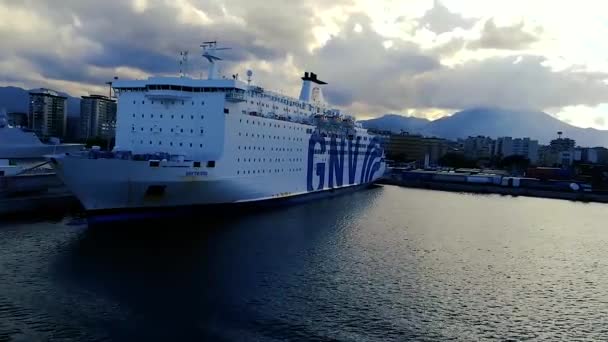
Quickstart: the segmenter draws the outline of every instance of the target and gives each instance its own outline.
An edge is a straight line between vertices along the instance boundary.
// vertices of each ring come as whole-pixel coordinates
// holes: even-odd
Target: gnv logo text
[[[370,182],[373,178],[374,174],[380,169],[383,152],[378,137],[373,137],[368,144],[365,151],[360,151],[359,147],[365,147],[361,143],[361,137],[345,139],[339,139],[332,137],[329,142],[329,159],[327,163],[318,161],[315,165],[314,154],[325,154],[327,150],[327,143],[325,138],[316,133],[310,136],[308,152],[307,183],[307,187],[308,191],[322,190],[325,186],[326,168],[329,168],[327,183],[327,188],[339,187],[344,185],[344,172],[345,155],[348,156],[346,161],[348,169],[348,185],[359,184]],[[365,153],[358,179],[357,178],[359,152]],[[318,179],[316,189],[313,185],[313,179]]]

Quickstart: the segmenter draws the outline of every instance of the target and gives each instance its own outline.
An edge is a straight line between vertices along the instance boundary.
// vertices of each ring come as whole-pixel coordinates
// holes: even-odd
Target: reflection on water
[[[0,225],[0,340],[136,340],[331,340],[350,341],[423,340],[544,339],[548,340],[601,339],[608,337],[605,319],[608,310],[607,255],[606,205],[540,199],[469,195],[385,187],[300,205],[254,212],[225,214],[201,213],[199,218],[89,227],[58,222]]]

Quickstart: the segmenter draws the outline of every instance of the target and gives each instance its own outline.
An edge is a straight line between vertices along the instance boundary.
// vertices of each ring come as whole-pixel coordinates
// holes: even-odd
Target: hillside
[[[379,126],[383,129],[398,133],[402,129],[411,133],[418,133],[429,136],[436,136],[450,139],[465,138],[469,136],[483,135],[496,138],[501,136],[524,137],[530,137],[537,140],[543,144],[548,144],[550,140],[556,138],[556,131],[562,131],[565,136],[576,140],[578,145],[585,146],[608,146],[608,131],[577,127],[561,121],[550,115],[540,111],[518,111],[493,108],[476,108],[458,112],[450,116],[424,123],[419,120],[426,120],[394,115],[388,115],[375,119],[363,121],[364,127],[375,128]]]

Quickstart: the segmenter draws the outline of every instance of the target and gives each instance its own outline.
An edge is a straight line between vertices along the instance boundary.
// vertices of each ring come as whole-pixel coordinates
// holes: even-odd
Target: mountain
[[[395,114],[387,114],[381,117],[373,119],[360,121],[364,127],[380,130],[391,131],[398,133],[402,131],[412,133],[421,132],[423,128],[427,126],[431,121],[427,119],[423,119],[414,117],[408,117]]]
[[[566,137],[576,140],[578,146],[608,146],[608,131],[589,128],[580,128],[561,121],[550,115],[540,111],[522,111],[493,108],[475,108],[458,112],[450,116],[429,122],[425,125],[417,126],[411,126],[411,117],[401,117],[393,115],[388,115],[377,119],[363,121],[364,127],[375,127],[377,122],[386,122],[390,125],[381,128],[397,132],[403,129],[411,133],[418,133],[428,136],[436,136],[450,139],[465,138],[469,136],[485,135],[496,138],[501,136],[524,137],[530,137],[537,140],[542,144],[548,144],[550,140],[556,138],[558,131],[562,131]],[[389,120],[383,120],[387,116]]]
[[[27,113],[29,110],[29,90],[16,87],[7,86],[9,87],[0,87],[0,109],[4,108],[8,112],[23,112]],[[80,116],[80,98],[73,97],[66,93],[59,92],[60,95],[67,97],[68,116]]]

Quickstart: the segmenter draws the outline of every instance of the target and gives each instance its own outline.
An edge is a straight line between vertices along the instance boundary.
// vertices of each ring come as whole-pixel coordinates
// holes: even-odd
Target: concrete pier
[[[588,192],[560,191],[542,190],[538,189],[505,187],[497,185],[487,184],[461,183],[456,183],[433,181],[416,181],[402,180],[388,177],[384,177],[376,183],[381,184],[387,184],[407,187],[456,192],[466,192],[484,194],[494,194],[516,196],[524,196],[546,198],[569,200],[573,201],[592,202],[608,203],[608,193]]]
[[[78,201],[71,193],[53,173],[40,173],[25,175],[0,177],[0,217],[4,217],[16,215],[45,214],[63,214],[69,211],[78,210],[80,206]]]

